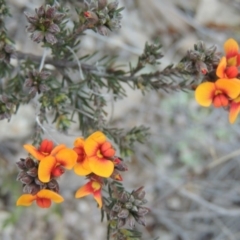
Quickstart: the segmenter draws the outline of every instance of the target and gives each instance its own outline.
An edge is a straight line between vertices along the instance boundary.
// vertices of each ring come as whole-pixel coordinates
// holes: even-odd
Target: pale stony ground
[[[202,109],[195,103],[193,93],[179,93],[150,92],[144,96],[139,92],[127,88],[128,98],[116,103],[113,109],[110,94],[108,110],[114,126],[128,129],[143,124],[149,127],[151,134],[146,145],[136,145],[136,155],[128,160],[129,170],[124,176],[125,185],[129,190],[144,185],[147,193],[148,205],[151,211],[147,218],[147,228],[139,227],[143,232],[143,240],[159,239],[163,240],[240,240],[240,192],[239,183],[240,179],[239,144],[240,137],[239,118],[235,125],[229,125],[227,118],[227,114],[224,110]],[[221,52],[224,40],[232,36],[240,42],[239,29],[240,18],[239,14],[240,4],[237,0],[148,0],[122,0],[121,5],[125,6],[122,30],[111,34],[109,38],[103,38],[89,31],[83,39],[83,51],[91,52],[98,48],[119,55],[119,61],[123,63],[130,60],[134,63],[141,52],[146,41],[150,42],[157,37],[162,43],[165,56],[160,67],[176,62],[199,40],[205,41],[208,46],[215,44]],[[22,149],[22,143],[31,142],[32,128],[36,122],[37,111],[34,105],[21,107],[17,115],[12,118],[10,122],[0,121],[0,240],[91,240],[106,240],[106,223],[100,223],[100,213],[91,197],[77,200],[72,197],[75,191],[85,181],[69,173],[63,176],[60,183],[65,202],[62,206],[54,206],[51,211],[38,209],[34,207],[24,209],[15,207],[15,202],[21,191],[21,185],[15,181],[16,173],[15,161],[27,155]],[[17,21],[9,19],[8,26],[12,35],[16,40],[16,49],[41,55],[43,50],[26,38],[26,34],[18,25],[27,25],[22,10],[32,11],[42,1],[18,0],[9,0],[13,13],[17,15]],[[46,136],[70,145],[78,134],[74,128],[69,132],[69,136],[56,132],[52,125],[45,125]],[[199,175],[206,166],[210,169],[206,175]]]

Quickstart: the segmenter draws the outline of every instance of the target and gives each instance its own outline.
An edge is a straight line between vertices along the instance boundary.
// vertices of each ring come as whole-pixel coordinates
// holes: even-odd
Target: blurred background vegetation
[[[126,88],[128,97],[113,104],[111,95],[109,98],[109,104],[106,110],[109,114],[109,125],[126,129],[142,125],[150,128],[150,135],[146,144],[135,145],[135,152],[131,158],[125,159],[130,169],[123,176],[125,186],[130,189],[145,185],[147,205],[151,210],[147,217],[147,228],[139,228],[143,233],[143,239],[178,240],[240,240],[240,190],[239,186],[240,176],[240,136],[239,118],[233,126],[228,123],[228,113],[222,109],[201,108],[195,101],[193,92],[176,92],[152,91],[142,95],[140,91]],[[126,62],[136,63],[138,57],[142,52],[146,41],[152,42],[157,38],[163,45],[164,56],[159,69],[171,63],[177,63],[187,51],[199,40],[204,41],[207,46],[216,45],[220,53],[223,51],[223,42],[231,36],[240,42],[240,18],[239,14],[240,4],[239,0],[131,0],[121,0],[119,5],[124,6],[122,27],[119,31],[111,33],[109,37],[103,37],[90,31],[82,38],[81,54],[97,52],[112,56],[117,55],[118,64],[126,67]],[[0,240],[75,240],[106,239],[106,223],[100,223],[101,215],[92,198],[74,199],[74,192],[84,181],[70,173],[65,174],[60,181],[62,194],[66,202],[46,210],[35,207],[21,208],[14,205],[21,192],[20,182],[16,182],[17,170],[15,162],[26,155],[22,148],[23,143],[31,142],[36,116],[34,105],[25,105],[20,108],[17,115],[12,117],[11,121],[4,120],[0,121]],[[15,39],[16,49],[24,52],[42,55],[42,48],[27,38],[25,27],[27,23],[23,11],[33,12],[44,1],[34,0],[9,0],[8,3],[13,17],[7,18],[6,25],[12,39]],[[53,125],[45,125],[45,137],[57,140],[70,145],[78,135],[73,126],[68,135],[56,131]]]

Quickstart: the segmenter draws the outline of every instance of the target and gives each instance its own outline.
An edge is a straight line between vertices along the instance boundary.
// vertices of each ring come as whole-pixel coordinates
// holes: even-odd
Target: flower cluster
[[[121,182],[122,178],[119,172],[120,171],[128,170],[126,168],[122,167],[123,165],[119,159],[120,158],[115,157],[115,151],[111,144],[103,133],[99,131],[97,131],[84,140],[83,138],[77,138],[74,143],[74,147],[73,149],[77,152],[78,156],[77,162],[74,168],[75,173],[81,176],[87,176],[88,182],[83,186],[78,189],[75,195],[76,198],[80,198],[87,195],[92,194],[95,200],[96,200],[100,207],[102,207],[102,202],[101,191],[104,184],[104,179],[109,177]]]
[[[27,13],[25,13],[27,19],[30,24],[27,28],[27,31],[32,33],[31,35],[31,39],[36,42],[38,43],[43,41],[49,43],[53,45],[57,42],[56,33],[57,35],[60,31],[60,27],[59,27],[65,15],[64,13],[58,12],[58,10],[56,6],[52,6],[48,5],[46,7],[42,6],[39,8],[35,9],[36,15],[32,16]]]
[[[201,106],[208,107],[212,104],[215,108],[223,107],[229,110],[229,123],[234,123],[235,122],[240,110],[240,88],[239,71],[238,67],[240,66],[240,56],[238,43],[233,39],[229,39],[224,43],[225,56],[222,57],[216,69],[216,74],[211,78],[207,79],[197,87],[195,93],[195,99]]]
[[[119,12],[123,9],[122,8],[118,9],[118,4],[119,4],[117,0],[114,1],[109,3],[108,2],[107,0],[92,0],[89,5],[85,3],[83,7],[83,11],[79,11],[79,13],[80,19],[84,19],[81,22],[87,26],[87,28],[96,30],[99,34],[104,35],[108,35],[109,30],[119,29],[121,27],[120,23],[122,18],[122,16]]]
[[[54,146],[53,142],[45,139],[43,140],[38,148],[28,144],[23,146],[31,155],[25,159],[21,159],[17,164],[17,165],[21,170],[17,178],[21,182],[23,183],[23,190],[24,194],[17,200],[17,206],[30,206],[34,200],[39,207],[46,208],[51,207],[51,201],[58,203],[62,202],[64,199],[59,193],[59,187],[58,183],[56,179],[64,173],[65,169],[72,169],[76,162],[78,155],[74,150],[67,148],[63,143],[55,147]]]
[[[143,206],[146,202],[147,201],[143,198],[145,197],[145,192],[142,187],[141,187],[136,190],[132,191],[132,193],[128,193],[128,192],[124,190],[120,192],[115,189],[113,189],[114,195],[114,199],[105,207],[110,219],[110,226],[113,231],[116,229],[123,227],[125,225],[132,229],[137,221],[140,224],[145,226],[145,220],[144,216],[149,212],[149,209]]]
[[[37,72],[39,71],[33,70],[35,71],[31,71],[28,73],[28,77],[25,82],[25,86],[29,88],[29,94],[32,98],[33,97],[36,95],[37,92],[39,94],[46,91],[48,88],[46,84],[46,80],[48,79],[49,75],[49,73],[45,71]]]
[[[85,139],[79,137],[74,142],[73,149],[67,148],[63,143],[54,147],[53,142],[46,139],[42,141],[38,148],[28,144],[24,145],[25,150],[31,155],[25,159],[21,159],[17,164],[21,171],[16,179],[23,183],[23,190],[24,194],[17,200],[17,205],[29,206],[35,199],[39,207],[49,207],[51,204],[51,200],[57,203],[63,202],[63,197],[59,193],[59,186],[57,180],[66,170],[74,169],[74,171],[77,175],[86,176],[88,182],[77,190],[75,196],[76,198],[80,198],[90,194],[92,194],[101,209],[103,205],[102,200],[102,189],[105,184],[105,179],[110,178],[117,181],[122,181],[121,171],[125,171],[128,169],[121,159],[115,156],[115,150],[102,132],[97,131]]]

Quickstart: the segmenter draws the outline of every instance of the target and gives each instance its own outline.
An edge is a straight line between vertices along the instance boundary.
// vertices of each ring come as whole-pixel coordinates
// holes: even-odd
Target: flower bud
[[[145,218],[143,217],[141,217],[135,216],[135,220],[141,225],[146,226]]]
[[[102,25],[101,25],[97,27],[97,30],[100,35],[104,36],[108,36],[109,34],[109,30],[106,26]]]
[[[30,15],[26,12],[24,12],[24,14],[26,17],[29,23],[34,24],[36,24],[38,22],[38,18],[36,16],[32,16]]]
[[[119,170],[120,171],[127,171],[128,170],[127,165],[119,158],[117,158],[113,160],[115,169]]]
[[[129,211],[126,209],[122,209],[118,214],[117,216],[120,218],[126,219],[129,215]]]
[[[39,186],[34,183],[30,183],[32,184],[25,185],[23,188],[23,192],[26,193],[32,194],[34,195],[38,192],[40,191],[40,186]]]
[[[34,160],[29,157],[25,159],[25,165],[27,169],[33,168],[35,165],[35,164]]]
[[[27,174],[23,171],[22,171],[18,173],[16,180],[19,181],[21,180],[19,179],[25,176],[23,175]]]
[[[34,180],[36,184],[40,186],[44,186],[46,184],[42,182],[38,179],[40,178],[35,178]]]
[[[118,228],[120,228],[124,226],[126,222],[126,219],[120,218],[119,220],[118,218],[117,227]]]
[[[112,211],[117,212],[119,212],[121,208],[121,205],[117,203],[112,207]]]
[[[124,203],[126,204],[124,205],[126,209],[132,209],[133,205],[131,202],[126,202],[128,203]]]
[[[132,230],[135,225],[135,221],[134,217],[130,214],[127,219],[126,222],[129,226]]]
[[[195,49],[196,50],[200,51],[204,51],[205,49],[205,45],[203,41],[199,41],[198,43],[194,45]]]
[[[95,15],[97,14],[91,11],[86,11],[85,13],[84,11],[84,16],[88,19],[92,20],[93,22],[97,22],[99,19],[97,15]]]
[[[47,185],[50,189],[57,188],[58,187],[58,183],[55,179],[51,179],[50,182],[47,183]]]
[[[229,78],[233,78],[237,77],[238,73],[238,68],[235,66],[230,66],[226,68],[225,73],[228,77]]]
[[[143,207],[139,207],[138,210],[138,216],[143,216],[147,214],[150,210],[147,208]]]
[[[135,200],[134,196],[132,195],[130,195],[129,200],[129,201],[133,203]]]
[[[48,29],[49,32],[54,33],[59,33],[60,31],[60,29],[58,25],[53,23],[51,24],[50,25]]]
[[[19,169],[24,170],[26,170],[25,161],[25,159],[20,159],[20,161],[16,162],[16,166],[17,165]]]
[[[109,11],[117,9],[119,3],[118,0],[116,0],[114,1],[110,3],[109,3],[107,7]]]
[[[110,219],[115,219],[117,217],[118,213],[113,211],[110,211],[109,215]]]
[[[39,18],[40,17],[44,16],[45,11],[44,6],[42,6],[40,7],[35,9],[35,11]]]
[[[39,43],[44,39],[44,33],[40,31],[36,31],[31,34],[31,39],[36,42]]]
[[[133,191],[132,194],[134,197],[135,198],[141,200],[145,197],[145,191],[143,189],[144,187],[143,186],[139,188],[138,189]]]
[[[22,183],[27,185],[31,183],[33,180],[33,178],[26,173],[24,172],[20,174],[21,175],[17,177],[18,180],[22,182]]]
[[[201,61],[197,61],[195,66],[196,66],[197,71],[203,73],[201,74],[206,75],[208,73],[208,69],[206,64],[205,63]]]
[[[133,207],[131,209],[132,212],[138,212],[138,207],[133,205]]]
[[[56,7],[48,5],[46,7],[45,13],[45,17],[51,19],[53,19],[57,9],[56,8]]]
[[[32,177],[36,177],[38,174],[38,170],[35,166],[34,168],[31,168],[31,169],[27,171],[27,174]]]
[[[110,177],[115,180],[118,181],[122,181],[123,179],[121,175],[120,175],[118,171],[114,170],[114,171]]]
[[[45,34],[46,41],[52,45],[56,43],[57,43],[57,38],[52,34],[48,32]]]
[[[107,0],[98,0],[98,9],[100,10],[106,7],[107,3]]]
[[[129,195],[127,192],[123,191],[120,197],[120,201],[123,202],[127,202],[128,201],[130,196]]]

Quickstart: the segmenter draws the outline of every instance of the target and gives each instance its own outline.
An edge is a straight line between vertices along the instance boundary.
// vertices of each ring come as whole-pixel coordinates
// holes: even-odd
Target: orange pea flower
[[[30,194],[24,194],[18,198],[16,205],[19,206],[29,206],[34,202],[32,201],[36,201],[37,205],[42,208],[49,208],[51,205],[51,201],[52,201],[56,203],[60,203],[64,201],[63,197],[57,193],[47,189],[43,189],[38,192],[38,193],[34,195]]]
[[[224,49],[227,61],[227,65],[230,66],[239,66],[240,64],[240,56],[238,43],[233,39],[231,38],[227,40],[224,45]]]
[[[216,71],[216,75],[220,78],[229,78],[229,79],[237,77],[238,73],[238,69],[237,66],[229,66],[227,65],[227,61],[226,57],[222,57]]]
[[[34,157],[38,160],[40,161],[38,169],[38,176],[40,181],[45,182],[43,183],[49,182],[51,177],[57,177],[61,176],[64,172],[64,168],[69,169],[70,169],[74,166],[76,162],[78,157],[77,153],[73,150],[68,148],[63,144],[61,144],[53,148],[53,142],[46,139],[41,142],[39,149],[34,147],[34,146],[28,144],[24,145],[25,151],[26,150]]]
[[[76,191],[75,198],[79,198],[92,194],[97,203],[98,203],[100,209],[102,206],[102,199],[101,194],[102,184],[95,180],[90,180],[90,181]]]
[[[227,56],[222,57],[216,71],[216,75],[220,78],[233,78],[237,77],[238,73],[238,68],[237,68],[240,64],[240,56],[238,43],[233,39],[231,38],[225,42],[224,47],[225,55]]]
[[[109,160],[115,155],[115,151],[112,147],[111,143],[107,141],[106,137],[102,132],[98,131],[88,137],[85,141],[84,146],[84,150],[88,159],[89,168],[90,168],[92,172],[99,176],[104,177],[110,177],[110,176],[113,172],[114,168],[114,164],[112,160]]]
[[[33,157],[40,161],[47,156],[50,155],[51,151],[53,150],[53,146],[54,146],[53,142],[46,139],[44,139],[41,143],[39,147],[40,148],[35,148],[33,145],[27,144],[23,146],[26,151],[30,153]]]
[[[39,180],[45,183],[50,181],[51,177],[58,177],[64,172],[63,168],[71,170],[76,163],[78,157],[77,153],[73,150],[68,148],[63,144],[56,146],[52,151],[50,155],[42,159],[39,164],[38,171],[38,176]]]
[[[196,100],[201,106],[208,107],[212,104],[217,108],[220,107],[225,107],[229,105],[229,99],[235,99],[240,93],[240,81],[237,79],[231,79],[233,80],[225,79],[220,79],[215,82],[205,82],[200,84],[197,88],[195,92],[195,98]]]
[[[84,176],[85,176],[91,173],[92,172],[89,166],[89,162],[85,152],[84,149],[84,139],[82,138],[77,138],[74,143],[74,147],[73,149],[78,155],[77,162],[74,166],[74,172],[79,175]]]
[[[230,104],[229,115],[229,121],[232,125],[235,122],[238,115],[240,111],[240,96],[238,96],[238,97],[232,100]]]

